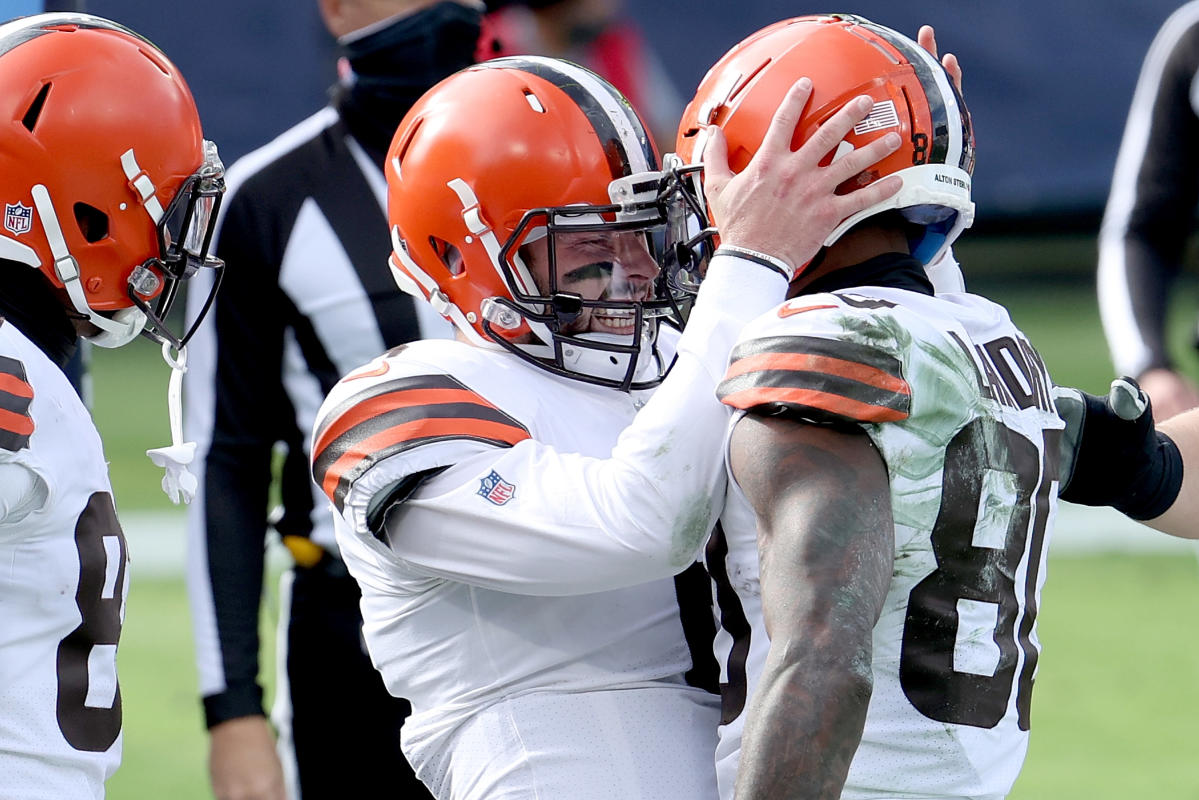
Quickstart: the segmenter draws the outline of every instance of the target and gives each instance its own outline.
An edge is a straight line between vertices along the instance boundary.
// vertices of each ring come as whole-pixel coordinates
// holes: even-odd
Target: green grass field
[[[1199,633],[1192,620],[1199,611],[1199,561],[1189,556],[1135,555],[1053,556],[1042,606],[1040,634],[1044,650],[1036,683],[1030,756],[1012,799],[1077,798],[1123,800],[1132,796],[1181,800],[1199,797]],[[206,740],[202,730],[186,598],[182,578],[138,578],[134,551],[134,576],[120,652],[121,682],[125,705],[125,759],[108,792],[116,800],[196,800],[211,797],[206,778]],[[93,360],[97,419],[106,443],[120,510],[164,510],[171,507],[157,488],[159,477],[143,450],[167,443],[165,396],[167,371],[150,345],[138,342],[122,351],[97,351]],[[974,285],[1006,304],[1041,352],[1058,382],[1100,392],[1111,376],[1090,285],[1025,279],[1003,283],[990,276]],[[1188,346],[1196,294],[1192,285],[1178,293],[1172,318],[1173,339],[1180,351]],[[263,636],[272,641],[269,619]]]

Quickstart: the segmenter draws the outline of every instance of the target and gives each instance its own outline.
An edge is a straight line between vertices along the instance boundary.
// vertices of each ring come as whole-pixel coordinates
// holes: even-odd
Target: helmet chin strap
[[[618,353],[585,346],[587,342],[628,345],[630,341],[630,335],[589,332],[572,336],[578,344],[564,344],[563,364],[574,372],[608,380],[622,380],[627,373],[630,358],[638,359],[632,377],[634,383],[643,382],[652,377],[646,373],[660,368],[660,355],[650,335],[643,331],[640,337],[642,346],[637,354]]]
[[[46,187],[40,184],[32,187],[31,194],[41,219],[54,262],[55,272],[63,283],[74,309],[84,316],[102,332],[87,339],[103,347],[118,347],[132,341],[142,330],[146,321],[145,314],[136,308],[121,309],[112,318],[96,313],[87,303],[81,283],[78,264],[69,251]],[[167,470],[162,482],[162,489],[174,503],[188,503],[195,497],[198,481],[186,467],[194,459],[195,442],[184,442],[182,432],[181,395],[182,376],[186,369],[186,348],[180,348],[177,357],[172,358],[170,342],[162,342],[163,358],[172,371],[168,385],[168,409],[172,442],[170,446],[148,450],[147,454],[154,464]]]
[[[31,188],[32,199],[40,217],[54,263],[55,273],[62,282],[74,309],[100,329],[101,333],[87,338],[98,346],[109,348],[122,346],[135,338],[141,332],[146,320],[144,314],[136,308],[123,309],[110,318],[95,312],[87,302],[82,285],[78,263],[70,253],[48,191],[44,185],[38,184]]]
[[[154,464],[165,469],[162,485],[163,490],[174,504],[189,503],[195,496],[199,481],[188,469],[188,465],[193,461],[196,448],[196,442],[183,441],[181,403],[182,376],[186,371],[187,354],[185,346],[178,349],[176,357],[172,358],[170,342],[162,342],[162,357],[172,371],[168,384],[168,410],[170,422],[171,445],[147,450],[147,454]]]

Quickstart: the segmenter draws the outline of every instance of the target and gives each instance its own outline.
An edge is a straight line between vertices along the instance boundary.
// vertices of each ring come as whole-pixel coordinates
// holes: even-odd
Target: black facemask
[[[342,115],[354,136],[381,160],[395,131],[406,112],[425,91],[444,78],[474,63],[481,26],[481,9],[446,0],[400,18],[380,29],[343,45],[342,49],[354,72],[355,80],[349,88],[340,88],[336,100]]]

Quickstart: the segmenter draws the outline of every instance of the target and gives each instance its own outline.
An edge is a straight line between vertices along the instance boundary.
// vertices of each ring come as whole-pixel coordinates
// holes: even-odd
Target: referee
[[[390,251],[382,161],[393,132],[409,107],[431,84],[473,62],[483,3],[422,0],[319,0],[321,11],[349,66],[327,106],[232,166],[215,248],[229,266],[209,325],[192,342],[186,383],[187,433],[198,443],[200,490],[189,516],[189,584],[201,690],[210,738],[210,771],[215,797],[264,798],[319,798],[363,797],[428,798],[399,752],[399,730],[410,706],[389,695],[363,648],[358,588],[335,551],[331,516],[309,476],[309,434],[318,405],[340,376],[394,346],[419,338],[450,336],[450,328],[432,309],[398,292],[386,263]],[[279,748],[265,716],[259,675],[259,614],[268,519],[295,560],[280,584],[279,678],[272,715]],[[205,292],[189,292],[197,307]]]
[[[1146,55],[1134,94],[1120,148],[1099,240],[1098,289],[1102,322],[1117,373],[1134,376],[1152,400],[1154,415],[1159,421],[1199,404],[1199,390],[1180,371],[1168,353],[1165,326],[1169,289],[1181,269],[1186,244],[1195,227],[1195,212],[1199,197],[1199,0],[1193,0],[1176,10],[1160,28]]]

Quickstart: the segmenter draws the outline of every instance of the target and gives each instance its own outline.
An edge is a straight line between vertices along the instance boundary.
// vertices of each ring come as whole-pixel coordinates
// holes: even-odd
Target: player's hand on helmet
[[[209,770],[215,800],[287,800],[281,763],[275,747],[275,739],[267,719],[259,715],[229,719],[210,728]]]
[[[963,93],[962,68],[955,54],[947,53],[940,58],[940,62],[952,80],[959,93]],[[938,58],[938,49],[935,37],[935,29],[929,25],[924,25],[919,29],[917,38],[918,44],[931,54],[934,58]]]
[[[803,111],[812,93],[812,81],[803,77],[790,88],[775,113],[760,147],[742,172],[733,174],[728,164],[727,143],[719,127],[711,127],[704,150],[705,192],[713,220],[720,232],[722,245],[737,247],[780,259],[794,272],[811,260],[840,221],[897,193],[903,180],[893,175],[842,195],[835,193],[838,186],[899,148],[900,136],[892,132],[821,167],[820,163],[873,108],[873,101],[867,96],[854,97],[794,152],[790,146]]]
[[[1108,396],[1098,397],[1075,389],[1055,387],[1055,406],[1067,425],[1063,434],[1060,497],[1071,502],[1095,506],[1111,506],[1135,519],[1151,519],[1163,513],[1174,501],[1181,485],[1182,461],[1177,448],[1169,437],[1155,430],[1150,400],[1133,379],[1125,377],[1113,381]]]

